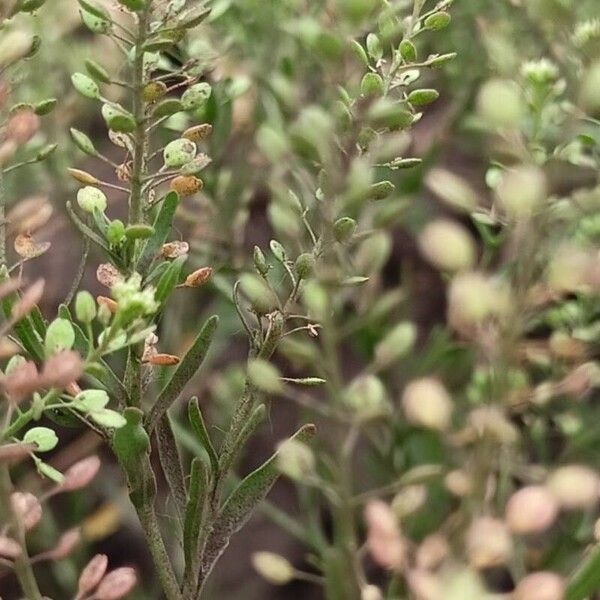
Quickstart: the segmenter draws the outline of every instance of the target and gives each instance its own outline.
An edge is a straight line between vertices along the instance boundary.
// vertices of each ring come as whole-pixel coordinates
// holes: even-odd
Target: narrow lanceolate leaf
[[[188,416],[191,427],[208,455],[210,460],[212,470],[215,475],[219,472],[219,460],[211,440],[207,429],[198,403],[198,399],[194,396],[191,400],[188,406]]]
[[[70,202],[66,202],[67,211],[74,224],[83,236],[88,238],[106,251],[111,256],[113,256],[109,248],[106,244],[106,241],[98,234],[83,222],[75,212]]]
[[[154,230],[154,235],[145,243],[137,265],[138,272],[145,272],[154,258],[159,252],[161,247],[166,241],[171,229],[174,216],[179,202],[179,198],[177,192],[171,191],[165,197],[161,204],[153,224]]]
[[[156,428],[156,432],[158,443],[159,456],[162,468],[170,489],[175,501],[178,513],[182,516],[186,506],[186,492],[182,464],[175,438],[168,415],[165,414],[158,422]]]
[[[197,457],[192,460],[184,523],[184,550],[186,575],[189,576],[189,573],[195,573],[197,569],[198,553],[198,546],[200,531],[202,524],[207,495],[209,488],[209,479],[207,467],[201,458]]]
[[[181,256],[168,265],[168,267],[160,277],[156,286],[155,299],[162,304],[168,297],[180,280],[183,266],[187,258],[186,256]]]
[[[205,323],[192,345],[179,364],[173,374],[160,393],[155,403],[150,412],[148,419],[148,428],[151,432],[158,422],[178,396],[205,359],[218,323],[218,316],[212,316]]]
[[[565,595],[565,600],[584,600],[592,595],[600,589],[600,545],[596,545],[589,553],[569,580]]]
[[[277,452],[268,461],[244,478],[227,499],[221,509],[214,525],[212,535],[208,539],[202,562],[202,579],[206,578],[212,569],[215,563],[229,544],[231,536],[241,529],[248,520],[252,513],[266,496],[279,476],[279,472],[276,466]],[[291,438],[305,443],[316,434],[316,427],[311,424],[306,424]]]

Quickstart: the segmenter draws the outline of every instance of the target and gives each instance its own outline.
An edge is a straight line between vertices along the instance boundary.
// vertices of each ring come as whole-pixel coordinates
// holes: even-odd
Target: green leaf
[[[600,590],[600,543],[592,549],[568,581],[565,596],[565,600],[584,600],[596,592]]]
[[[60,483],[65,479],[62,473],[53,467],[37,458],[35,461],[36,468],[39,474],[57,483]]]
[[[208,575],[216,562],[228,545],[232,535],[241,529],[248,520],[254,510],[266,496],[279,476],[279,472],[276,465],[277,452],[268,461],[244,478],[234,490],[222,506],[213,528],[212,533],[207,542],[202,564],[203,578]],[[309,424],[302,427],[292,438],[298,441],[305,442],[312,438],[316,432],[315,425]]]
[[[66,206],[68,214],[74,224],[81,233],[99,246],[109,254],[114,259],[116,258],[110,250],[101,236],[95,232],[81,220],[75,212],[70,201],[67,201]],[[121,264],[117,257],[118,264]]]
[[[46,452],[55,448],[58,443],[58,438],[56,434],[52,429],[45,427],[34,427],[26,432],[22,441],[28,444],[35,444],[36,448],[36,452]]]
[[[209,487],[209,479],[208,470],[203,460],[196,456],[191,462],[189,488],[184,520],[184,549],[186,572],[196,572],[195,564],[198,559],[198,544],[200,531],[204,515],[204,510]]]
[[[183,470],[178,448],[169,417],[166,413],[159,421],[156,426],[157,444],[161,466],[171,492],[175,501],[180,518],[186,506],[186,491]]]
[[[87,12],[101,19],[106,20],[110,20],[109,15],[101,8],[92,3],[85,0],[78,0],[80,6]]]
[[[155,403],[150,412],[148,419],[148,428],[151,432],[162,416],[176,399],[190,379],[196,372],[204,360],[206,356],[216,329],[219,320],[217,316],[211,316],[204,324],[200,332],[159,395]]]
[[[179,257],[169,264],[169,266],[166,271],[162,274],[157,284],[155,294],[155,298],[160,304],[164,303],[180,280],[183,265],[187,259],[187,255]]]
[[[207,429],[199,406],[197,397],[193,397],[188,405],[188,416],[191,426],[209,457],[213,473],[217,474],[219,471],[219,460],[211,440]]]
[[[154,221],[153,226],[155,231],[153,236],[145,243],[136,268],[140,272],[144,272],[158,253],[161,247],[166,241],[171,230],[174,216],[179,202],[179,198],[177,192],[170,191],[161,202],[159,211]]]
[[[122,415],[115,411],[110,409],[101,409],[101,410],[90,412],[89,415],[90,419],[96,423],[104,427],[116,429],[123,428],[127,423],[126,419]]]

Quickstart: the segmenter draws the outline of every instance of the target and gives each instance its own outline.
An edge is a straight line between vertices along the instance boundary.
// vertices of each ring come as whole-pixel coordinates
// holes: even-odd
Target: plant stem
[[[0,467],[0,506],[4,515],[11,524],[14,534],[21,546],[21,554],[14,562],[14,570],[24,595],[27,600],[42,600],[42,595],[37,584],[35,577],[27,551],[23,529],[19,521],[17,516],[12,509],[12,505],[10,501],[10,497],[12,489],[12,484],[7,466]]]

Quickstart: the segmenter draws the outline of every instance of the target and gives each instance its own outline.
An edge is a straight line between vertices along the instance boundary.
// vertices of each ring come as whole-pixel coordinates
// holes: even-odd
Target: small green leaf
[[[104,427],[116,429],[124,427],[127,423],[126,419],[116,411],[109,409],[103,409],[95,411],[89,413],[90,419],[96,423]]]
[[[586,556],[568,581],[565,596],[565,600],[584,600],[600,590],[600,545],[596,545]]]
[[[52,429],[45,427],[34,427],[26,432],[22,441],[25,443],[36,445],[36,452],[46,452],[55,448],[58,443],[58,438],[56,434]]]
[[[200,530],[202,524],[204,509],[209,488],[209,479],[208,470],[203,460],[199,457],[195,457],[191,464],[188,494],[184,520],[184,550],[186,570],[195,570],[194,566],[198,558],[198,545]]]
[[[100,411],[105,408],[109,401],[109,397],[106,391],[97,389],[89,389],[81,392],[76,395],[72,403],[73,408],[84,413]]]
[[[156,105],[151,115],[155,118],[160,118],[169,116],[175,114],[184,110],[183,106],[180,100],[171,98],[163,101]]]
[[[169,266],[161,276],[156,286],[155,299],[161,304],[165,302],[175,287],[180,282],[181,276],[182,268],[187,259],[187,255],[179,257],[169,264]]]
[[[109,74],[107,70],[101,65],[94,61],[90,59],[85,59],[85,66],[88,73],[91,77],[97,81],[104,83],[110,83],[111,79]]]
[[[191,426],[203,447],[206,451],[209,457],[213,473],[217,474],[219,471],[219,460],[211,440],[207,429],[199,406],[197,397],[193,397],[188,405],[188,417]]]
[[[62,483],[64,477],[62,473],[53,467],[37,458],[35,461],[36,468],[39,474],[51,480],[56,483]]]

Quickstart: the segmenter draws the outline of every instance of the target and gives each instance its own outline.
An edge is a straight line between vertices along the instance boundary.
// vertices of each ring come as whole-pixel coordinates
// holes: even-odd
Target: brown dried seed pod
[[[32,233],[46,224],[49,220],[53,213],[53,207],[49,202],[47,197],[41,196],[33,196],[19,201],[8,213],[7,217],[11,231]]]
[[[14,242],[14,249],[19,256],[27,260],[35,258],[40,256],[46,252],[50,248],[51,244],[50,242],[35,242],[30,234],[22,233],[17,235]]]
[[[11,140],[19,144],[25,144],[38,131],[40,124],[40,119],[31,109],[26,108],[14,112],[7,120],[5,131],[6,139]]]
[[[212,267],[203,267],[199,269],[188,275],[183,285],[185,287],[198,287],[206,283],[210,278],[212,274]]]
[[[212,132],[212,125],[206,123],[198,125],[189,128],[184,131],[181,137],[188,139],[194,142],[198,142],[203,140],[210,136]]]
[[[5,377],[2,383],[5,392],[11,401],[18,403],[30,395],[40,387],[41,381],[34,361],[26,361],[18,366]]]
[[[68,168],[67,170],[71,177],[77,181],[86,185],[95,185],[99,183],[99,181],[96,177],[89,173],[85,171],[73,168]]]
[[[161,248],[161,253],[162,257],[169,259],[174,259],[184,255],[189,252],[189,244],[184,241],[174,241],[163,244]]]
[[[154,102],[160,99],[166,94],[168,90],[167,86],[164,82],[160,81],[149,81],[144,87],[142,91],[142,97],[145,102]]]
[[[14,559],[20,556],[22,552],[21,546],[18,542],[11,538],[4,536],[0,536],[0,556],[10,559]]]
[[[124,278],[119,271],[110,263],[103,263],[98,266],[96,273],[96,276],[99,283],[106,287],[111,288],[116,282],[120,281]]]
[[[17,517],[21,522],[25,530],[29,531],[38,524],[42,516],[42,507],[38,499],[32,494],[28,492],[15,492],[11,494],[11,503],[13,510]]]
[[[180,197],[184,197],[191,196],[203,188],[203,181],[195,176],[189,175],[186,176],[182,175],[174,178],[170,183],[170,188],[178,193]]]
[[[119,181],[124,182],[129,182],[131,178],[131,170],[128,164],[121,164],[116,168],[115,172]]]
[[[72,350],[66,350],[58,353],[47,359],[43,367],[40,379],[40,385],[64,389],[72,385],[81,375],[83,371],[83,364],[81,358],[77,352]]]
[[[103,296],[97,296],[96,300],[97,300],[98,305],[103,306],[103,305],[107,307],[112,314],[116,313],[118,307],[117,302],[110,298]]]
[[[180,358],[174,355],[163,353],[156,353],[148,358],[147,362],[150,364],[160,366],[169,366],[174,365],[179,363]]]

